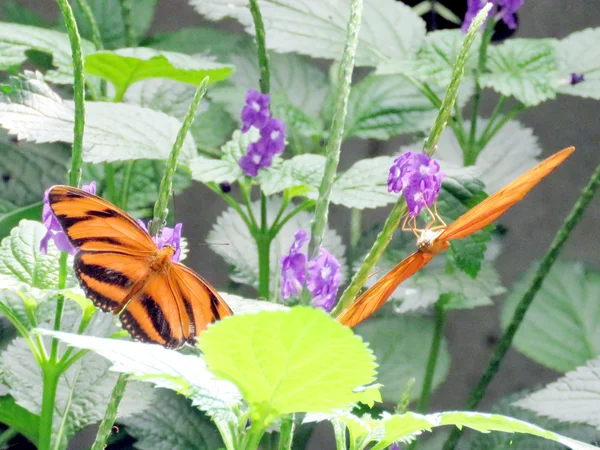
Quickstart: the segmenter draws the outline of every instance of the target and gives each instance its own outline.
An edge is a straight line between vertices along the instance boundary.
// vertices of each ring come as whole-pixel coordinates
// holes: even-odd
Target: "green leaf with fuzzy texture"
[[[558,78],[556,57],[553,42],[547,39],[510,39],[499,45],[490,47],[488,51],[488,60],[485,71],[480,78],[482,86],[491,87],[496,91],[506,96],[512,96],[527,106],[534,106],[546,100],[555,98]]]
[[[421,391],[427,363],[428,353],[433,335],[434,322],[424,317],[408,316],[396,316],[394,317],[377,318],[364,322],[357,327],[356,331],[368,344],[375,354],[379,366],[377,381],[383,385],[380,389],[384,401],[396,404],[404,393],[411,379],[415,379],[416,383],[411,390],[411,398],[416,398]],[[448,373],[450,364],[450,356],[444,339],[441,346],[433,382],[434,389],[444,380]]]
[[[231,66],[215,62],[205,58],[193,57],[180,53],[154,50],[150,48],[140,47],[136,48],[124,48],[113,51],[101,51],[88,55],[85,59],[85,71],[90,74],[98,76],[111,82],[119,95],[125,92],[130,85],[143,80],[154,78],[162,78],[197,85],[206,77],[209,77],[209,83],[213,84],[230,76],[233,70]]]
[[[5,70],[13,66],[19,66],[28,59],[26,52],[34,50],[52,55],[52,65],[57,68],[46,73],[44,78],[51,82],[61,84],[73,84],[71,49],[67,34],[38,27],[0,22],[0,69]],[[84,55],[95,51],[92,43],[82,39],[81,45]]]
[[[556,57],[558,61],[559,81],[559,92],[565,94],[578,96],[586,98],[600,99],[600,46],[597,45],[600,39],[600,28],[588,28],[569,35],[556,43]],[[574,85],[570,84],[572,72],[584,76],[584,81]]]
[[[43,202],[39,202],[31,205],[19,208],[15,206],[9,210],[0,214],[0,240],[9,235],[11,230],[16,227],[21,220],[39,220],[42,216],[43,206]]]
[[[304,307],[295,307],[288,311],[264,312],[257,314],[229,317],[215,324],[200,336],[198,345],[202,350],[209,369],[219,377],[234,382],[253,412],[266,421],[295,412],[326,412],[336,408],[344,408],[358,399],[354,389],[372,382],[376,374],[374,357],[364,342],[345,327],[330,317],[323,310]]]
[[[133,105],[104,102],[86,102],[86,120],[83,144],[84,154],[84,161],[96,163],[141,159],[167,159],[182,123],[175,118],[159,112]],[[74,102],[62,100],[46,83],[40,73],[26,72],[20,77],[11,77],[9,86],[0,97],[0,125],[18,138],[40,143],[53,142],[73,143]],[[183,145],[179,162],[184,164],[197,153],[192,136],[188,134]]]
[[[325,157],[321,155],[307,154],[295,156],[289,160],[285,160],[278,166],[274,166],[260,171],[258,178],[263,193],[268,196],[289,189],[294,188],[294,192],[307,198],[316,199],[318,196],[318,190],[324,173],[325,161]]]
[[[597,356],[600,350],[600,282],[600,272],[586,268],[582,262],[557,261],[552,268],[542,285],[527,313],[515,337],[514,344],[518,350],[537,362],[560,372],[572,370]],[[507,327],[515,309],[523,294],[528,287],[535,271],[535,266],[525,274],[513,288],[505,300],[501,316],[503,327]]]

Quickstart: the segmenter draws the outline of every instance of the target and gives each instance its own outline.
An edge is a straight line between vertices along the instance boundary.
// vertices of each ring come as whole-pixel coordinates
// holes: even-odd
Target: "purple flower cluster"
[[[179,262],[181,255],[181,241],[182,223],[177,223],[174,228],[164,227],[158,236],[152,236],[152,239],[158,247],[160,249],[161,249],[168,245],[174,248],[175,252],[171,258],[172,262]],[[148,233],[149,231],[147,226],[142,220],[138,219],[136,222]]]
[[[496,13],[497,18],[502,20],[506,24],[509,29],[513,30],[517,28],[516,13],[518,9],[522,6],[524,0],[488,0],[495,5],[490,12],[490,14]],[[467,10],[462,27],[462,31],[466,33],[471,23],[477,14],[488,2],[487,0],[467,0]]]
[[[269,108],[270,98],[268,94],[260,94],[256,89],[250,89],[245,96],[246,103],[242,110],[241,117],[243,124],[242,132],[247,132],[252,126],[260,130],[260,139],[256,142],[252,143],[248,146],[247,151],[240,159],[238,163],[247,176],[256,177],[260,168],[270,167],[274,156],[284,151],[285,147],[286,130],[285,125],[282,121],[270,117],[271,113]]]
[[[66,252],[71,255],[76,254],[76,249],[71,245],[67,236],[60,224],[54,215],[49,203],[49,189],[44,192],[44,198],[42,216],[43,222],[46,227],[47,231],[40,243],[40,252],[46,255],[49,241],[53,240],[58,250],[62,252]],[[89,185],[83,185],[82,190],[89,193],[94,194],[96,193],[96,182],[92,181]]]
[[[406,152],[395,159],[393,164],[390,169],[388,179],[388,191],[398,193],[402,192],[406,200],[410,216],[417,217],[425,206],[430,206],[434,203],[438,196],[442,181],[446,175],[440,169],[439,163],[423,153]]]
[[[335,299],[341,280],[340,263],[326,250],[321,247],[319,256],[307,262],[308,258],[306,254],[302,252],[302,247],[308,243],[309,239],[305,230],[301,228],[296,234],[288,255],[281,257],[281,295],[283,299],[299,295],[305,282],[308,290],[312,295],[313,305],[330,312],[335,303]]]

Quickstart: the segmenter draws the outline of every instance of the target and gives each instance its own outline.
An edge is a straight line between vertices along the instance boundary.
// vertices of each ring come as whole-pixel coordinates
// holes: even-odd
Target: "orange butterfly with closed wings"
[[[407,257],[369,289],[337,317],[338,321],[352,328],[369,316],[383,305],[398,286],[402,282],[413,275],[430,261],[434,256],[450,247],[450,240],[463,238],[489,225],[513,205],[519,201],[540,181],[559,165],[574,151],[574,147],[569,147],[549,157],[505,187],[477,205],[448,226],[443,221],[438,215],[434,214],[434,220],[423,229],[418,229],[414,225],[407,230],[404,225],[402,230],[414,232],[418,236],[417,243],[418,250]],[[432,226],[436,221],[440,221],[442,225]]]
[[[135,339],[145,342],[154,342],[169,348],[180,348],[187,342],[193,344],[198,334],[214,321],[232,314],[231,309],[212,286],[189,268],[171,260],[175,249],[168,245],[160,249],[147,232],[126,213],[102,198],[79,189],[67,186],[54,186],[49,191],[48,198],[50,206],[72,245],[78,249],[74,259],[75,273],[86,295],[103,311],[118,314],[124,327]]]

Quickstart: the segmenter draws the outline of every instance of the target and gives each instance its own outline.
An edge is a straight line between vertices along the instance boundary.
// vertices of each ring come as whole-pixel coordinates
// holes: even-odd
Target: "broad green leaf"
[[[153,403],[143,412],[131,416],[118,421],[127,426],[127,433],[136,439],[135,448],[142,450],[201,450],[218,449],[224,446],[218,430],[206,415],[195,407],[186,398],[166,389],[157,389]]]
[[[445,87],[450,83],[453,67],[465,36],[461,30],[440,30],[428,33],[415,59],[411,61],[393,61],[379,65],[377,69],[377,74],[406,74],[418,79],[438,86]],[[465,75],[469,76],[476,66],[478,50],[481,39],[478,34],[465,67]]]
[[[547,276],[528,311],[514,339],[514,344],[518,350],[537,362],[560,372],[572,370],[598,355],[600,348],[600,283],[600,273],[584,267],[582,262],[557,261]],[[535,266],[514,286],[505,301],[501,316],[503,327],[507,326],[518,303],[533,277]]]
[[[215,324],[200,336],[199,342],[209,369],[219,377],[233,382],[239,389],[252,410],[264,420],[272,419],[294,412],[326,412],[336,408],[343,408],[356,401],[354,389],[372,382],[376,374],[374,357],[364,342],[350,330],[331,318],[322,310],[303,307],[295,307],[288,311],[264,312],[252,315],[232,316]]]
[[[389,193],[387,189],[387,181],[389,170],[395,158],[386,156],[380,157],[366,159],[358,161],[345,172],[336,179],[333,185],[331,195],[331,202],[335,204],[342,205],[349,208],[367,209],[380,207],[397,202],[398,194]]]
[[[557,65],[553,42],[548,39],[510,39],[499,45],[490,47],[488,51],[488,60],[485,72],[481,75],[480,80],[482,86],[491,87],[496,91],[506,96],[512,96],[527,106],[534,106],[546,100],[555,98],[557,81]]]
[[[596,45],[600,39],[600,28],[590,28],[570,34],[556,43],[556,56],[558,63],[558,69],[560,76],[559,86],[558,90],[560,93],[578,96],[586,98],[600,99],[600,48]],[[570,84],[572,72],[585,77],[583,82],[573,85]]]
[[[528,411],[517,406],[513,403],[523,397],[523,392],[504,398],[490,409],[492,413],[511,417],[538,425],[547,430],[588,443],[595,443],[600,442],[600,431],[594,427],[564,422],[573,422],[573,410],[563,423],[553,419],[543,418],[533,412]],[[516,450],[563,450],[564,446],[559,443],[555,443],[525,434],[513,435],[502,433],[477,434],[469,445],[472,450],[484,450],[508,448]],[[570,397],[565,396],[564,401],[556,402],[552,407],[552,412],[559,414],[565,410]],[[598,416],[590,416],[596,420]],[[577,406],[577,412],[582,411]]]
[[[101,102],[86,102],[86,118],[84,138],[84,161],[94,163],[141,159],[167,159],[181,125],[180,121],[160,112],[128,104]],[[40,143],[51,142],[73,142],[74,110],[73,101],[64,101],[45,83],[40,73],[26,72],[24,76],[11,78],[9,92],[0,95],[0,125],[18,138]],[[184,142],[180,159],[182,164],[196,154],[195,143],[189,134]]]
[[[29,220],[40,220],[42,216],[43,202],[39,202],[31,205],[20,208],[15,208],[5,213],[0,213],[0,240],[9,235],[11,230],[17,226],[20,221],[24,219]]]
[[[35,445],[37,446],[39,435],[39,416],[30,412],[26,409],[16,404],[14,399],[9,395],[0,396],[0,422],[13,429],[24,436]]]
[[[46,228],[42,223],[26,220],[22,220],[17,227],[11,230],[10,236],[3,239],[0,245],[0,275],[6,275],[18,282],[22,282],[32,287],[42,289],[48,289],[56,287],[58,282],[58,261],[60,252],[53,245],[49,245],[47,255],[43,255],[39,250],[41,238],[46,234]]]
[[[585,423],[598,429],[600,425],[600,405],[598,401],[600,394],[599,384],[600,374],[600,360],[596,358],[568,373],[558,380],[514,403],[516,405],[544,416],[549,417],[565,422]]]
[[[294,105],[292,103],[287,94],[278,92],[271,95],[270,107],[273,116],[283,121],[286,125],[288,132],[310,137],[320,135],[323,131],[324,126],[322,120],[310,116]],[[288,145],[293,143],[293,136],[288,136]]]
[[[221,147],[230,138],[236,127],[236,123],[222,105],[212,102],[207,102],[208,108],[205,112],[198,115],[194,121],[190,130],[199,149],[213,151]]]
[[[34,10],[14,0],[6,0],[2,8],[3,17],[6,22],[17,23],[15,24],[27,25],[44,28],[49,28],[49,23],[45,20]]]
[[[51,82],[61,84],[73,84],[72,64],[70,43],[67,34],[38,27],[0,22],[0,69],[5,70],[12,66],[19,65],[27,60],[26,51],[34,50],[52,55],[52,62],[56,69],[46,73],[44,78]],[[93,52],[94,48],[90,41],[82,40],[81,44],[84,55]]]
[[[317,2],[309,0],[264,0],[261,4],[261,11],[269,38],[266,44],[269,49],[279,53],[295,52],[315,57],[331,59],[340,59],[345,41],[350,8],[350,0],[325,0]],[[409,7],[401,3],[376,0],[365,0],[363,8],[363,13],[355,62],[357,66],[375,66],[384,61],[410,59],[417,52],[425,35],[425,22]],[[233,17],[242,23],[249,34],[254,34],[254,24],[245,0],[232,0],[225,3],[221,0],[191,0],[190,4],[202,15],[210,20],[217,21],[227,17]]]
[[[384,401],[396,404],[404,393],[410,380],[414,378],[416,382],[411,392],[412,398],[416,398],[421,391],[434,327],[433,321],[423,317],[411,316],[397,316],[395,317],[378,318],[362,323],[357,327],[356,332],[367,342],[374,353],[379,366],[377,382],[383,385],[380,389]],[[433,383],[433,388],[437,387],[446,377],[450,367],[450,357],[445,339],[443,340],[438,357],[438,361]]]
[[[218,420],[235,420],[231,407],[239,403],[240,397],[238,391],[230,382],[215,380],[213,374],[207,370],[204,360],[196,355],[186,355],[166,349],[158,345],[112,339],[101,338],[51,331],[37,330],[41,333],[59,338],[62,342],[75,347],[92,350],[112,362],[111,371],[131,374],[136,379],[150,383],[157,387],[162,387],[173,390],[193,400],[195,405],[202,409]]]
[[[271,167],[260,171],[258,178],[261,189],[265,195],[269,196],[293,187],[295,192],[301,192],[302,196],[313,199],[317,198],[320,184],[323,177],[325,165],[325,157],[321,155],[307,154],[295,156],[289,160],[285,160],[277,167]]]
[[[285,311],[289,309],[287,306],[271,302],[245,298],[232,294],[220,292],[221,295],[235,315],[250,314],[254,314],[263,311]]]
[[[230,208],[217,218],[206,240],[213,243],[229,243],[230,245],[209,245],[213,251],[222,257],[232,267],[232,271],[229,275],[233,281],[258,288],[258,255],[256,244],[247,227],[237,212]],[[279,284],[279,263],[281,256],[288,253],[294,236],[298,229],[303,228],[309,232],[312,215],[302,210],[290,219],[282,228],[271,244],[270,253],[271,283],[270,290],[272,294]],[[336,257],[341,266],[341,272],[344,279],[347,271],[344,245],[341,238],[334,230],[326,228],[322,246]],[[267,223],[273,223],[281,206],[281,198],[270,196],[267,203]],[[255,217],[260,217],[260,201],[252,202],[252,209]],[[293,205],[289,205],[284,212],[283,217],[291,212]]]
[[[17,206],[25,206],[42,200],[44,192],[48,187],[57,184],[64,184],[66,179],[70,152],[68,148],[60,144],[34,144],[26,142],[20,142],[1,131],[0,136],[0,174],[2,175],[0,195],[1,199],[12,203]],[[37,218],[41,218],[40,214]]]
[[[193,57],[180,53],[154,50],[150,48],[140,47],[136,48],[125,48],[112,51],[101,51],[88,55],[85,59],[85,71],[90,74],[98,76],[111,82],[119,95],[125,92],[130,85],[143,80],[154,78],[162,78],[197,85],[206,77],[210,79],[209,83],[213,84],[228,77],[232,72],[233,68],[231,66],[215,62],[205,58]]]
[[[248,39],[243,35],[225,32],[216,28],[205,26],[207,27],[195,27],[183,28],[173,31],[155,34],[144,42],[144,45],[157,49],[188,54],[209,54],[215,57],[220,61],[225,62],[229,62],[229,55],[237,51],[242,44]]]
[[[92,11],[95,20],[98,25],[102,39],[103,45],[107,48],[114,48],[126,46],[125,32],[120,0],[86,0]],[[135,39],[140,39],[144,35],[151,25],[153,18],[157,0],[131,0],[129,3],[131,7],[131,21]],[[79,2],[74,2],[72,7],[76,16],[79,32],[88,39],[91,39],[91,29],[88,21],[83,14],[79,6]]]
[[[491,139],[478,156],[475,165],[478,173],[477,177],[485,184],[485,191],[490,195],[499,190],[538,163],[537,157],[541,154],[541,148],[538,141],[531,128],[527,128],[517,121],[509,120]],[[435,157],[440,163],[443,171],[449,162],[451,166],[460,167],[464,166],[463,152],[455,136],[451,130],[447,128],[442,132]],[[422,150],[422,142],[418,142],[412,145],[402,147],[399,152]],[[479,137],[488,124],[488,119],[478,118],[477,123],[477,129]],[[470,130],[471,125],[470,121],[465,121],[466,130]]]
[[[510,433],[522,433],[537,436],[563,444],[574,450],[588,450],[597,449],[597,447],[548,431],[527,422],[496,414],[490,414],[467,411],[456,411],[425,415],[410,413],[395,415],[384,421],[385,429],[385,439],[374,446],[372,450],[381,450],[395,441],[423,431],[431,431],[434,427],[454,425],[460,428],[465,427],[484,433],[492,431],[498,431]]]

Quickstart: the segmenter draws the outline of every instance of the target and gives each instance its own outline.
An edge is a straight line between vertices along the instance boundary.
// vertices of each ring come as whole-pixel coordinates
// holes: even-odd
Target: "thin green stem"
[[[331,192],[340,158],[340,154],[351,84],[363,6],[363,0],[352,0],[351,4],[350,17],[347,28],[345,44],[339,68],[334,107],[334,111],[330,130],[329,139],[325,152],[326,161],[324,175],[319,188],[319,195],[316,205],[314,218],[311,225],[311,236],[308,249],[309,259],[315,258],[319,252],[328,218],[328,211]]]
[[[259,229],[259,227],[253,212],[251,201],[250,194],[251,185],[246,184],[244,181],[239,184],[243,200],[248,212],[248,216],[251,224],[250,229],[251,233],[256,233]]]
[[[551,269],[571,233],[583,216],[585,210],[593,198],[600,184],[600,165],[598,165],[594,173],[555,237],[548,251],[539,265],[533,278],[518,304],[511,320],[503,335],[499,341],[489,362],[486,369],[472,393],[466,405],[467,410],[474,410],[483,398],[491,381],[497,373],[502,360],[510,348],[514,337],[522,322],[528,309]],[[447,450],[453,449],[460,438],[462,432],[455,428],[446,442],[443,448]]]
[[[160,231],[168,214],[168,202],[171,194],[173,178],[177,167],[177,162],[184,142],[188,132],[194,120],[198,106],[206,91],[209,78],[205,77],[196,90],[190,106],[183,123],[179,131],[171,152],[167,161],[159,189],[159,195],[154,207],[154,216],[150,228],[150,234],[154,236]]]
[[[266,427],[261,420],[252,420],[242,447],[245,450],[256,450],[265,431]]]
[[[444,128],[450,117],[458,94],[458,90],[464,73],[464,68],[469,56],[470,49],[475,39],[478,30],[484,22],[493,4],[489,3],[483,8],[482,8],[472,22],[462,44],[453,69],[450,83],[447,89],[446,94],[437,117],[431,129],[429,136],[424,145],[424,151],[430,156],[434,153],[438,141]]]
[[[134,33],[134,29],[132,23],[132,16],[131,12],[132,8],[131,0],[120,0],[121,13],[123,21],[125,42],[126,47],[134,47],[136,44],[136,38]]]
[[[311,208],[315,205],[315,200],[306,200],[295,208],[287,215],[275,226],[271,230],[271,236],[276,236],[280,231],[283,226],[293,217],[301,211]]]
[[[92,41],[97,51],[103,49],[103,44],[101,35],[100,30],[96,21],[94,17],[93,12],[86,0],[76,0],[78,6],[81,10],[85,19],[90,27],[92,34]]]
[[[254,237],[257,245],[259,269],[259,286],[258,290],[260,298],[269,299],[270,268],[270,247],[272,239],[269,233],[264,233],[261,231]]]
[[[0,434],[0,449],[5,449],[9,442],[20,433],[16,429],[12,428],[9,428],[5,430]]]
[[[121,196],[120,200],[119,205],[121,209],[125,210],[127,209],[129,192],[131,179],[135,162],[135,160],[131,160],[126,163],[125,172],[123,177],[123,181],[121,189]]]
[[[281,419],[280,433],[279,438],[278,446],[278,450],[291,450],[294,428],[295,425],[294,420],[294,415],[292,414],[289,416],[287,416]]]
[[[124,395],[129,375],[127,374],[120,374],[112,391],[109,403],[106,412],[97,432],[95,441],[90,450],[103,450],[106,446],[107,441],[110,435],[117,416],[118,407]]]
[[[282,200],[281,206],[276,217],[275,218],[271,226],[273,228],[272,229],[276,227],[282,216],[286,210],[289,204],[290,200],[287,195],[284,194],[284,196]]]
[[[357,250],[357,246],[359,242],[361,234],[362,210],[356,208],[351,209],[350,226],[350,243],[349,254],[350,258],[349,265],[351,267],[353,262],[358,255],[356,254]]]
[[[267,222],[267,199],[262,190],[260,194],[261,198],[261,232],[266,233],[269,227],[268,223]]]
[[[105,176],[104,178],[106,186],[107,194],[108,199],[114,203],[118,202],[117,201],[117,196],[116,189],[115,174],[114,165],[108,161],[104,166],[104,170]]]
[[[494,31],[495,21],[493,20],[489,20],[483,33],[482,42],[479,49],[478,64],[475,73],[475,88],[473,104],[471,115],[471,119],[469,139],[466,151],[463,156],[466,165],[473,165],[476,158],[477,150],[477,144],[476,140],[477,130],[477,122],[479,114],[479,109],[482,89],[480,83],[480,75],[483,73],[487,59],[487,51]]]
[[[266,48],[266,40],[265,29],[258,3],[258,0],[250,0],[249,5],[255,26],[256,42],[257,46],[258,62],[260,70],[260,78],[259,82],[261,91],[264,95],[270,93],[270,81],[269,58]]]
[[[336,450],[346,450],[347,447],[346,442],[346,427],[341,420],[333,420],[332,423],[334,431],[334,435],[336,444]]]
[[[237,202],[232,196],[228,194],[223,192],[219,186],[214,183],[207,183],[206,186],[210,188],[214,192],[226,201],[226,203],[236,211],[240,216],[249,229],[251,230],[251,223],[249,218],[244,212],[240,206]]]
[[[20,335],[25,338],[31,351],[40,367],[44,360],[43,352],[43,345],[41,348],[37,349],[34,342],[31,338],[31,336],[27,329],[19,320],[13,313],[11,309],[7,307],[4,303],[0,302],[0,313],[6,317],[17,330]]]
[[[59,261],[59,274],[58,289],[64,289],[66,285],[67,271],[67,261],[68,255],[66,252],[62,252]],[[65,300],[64,295],[59,294],[57,298],[57,305],[53,328],[55,331],[59,331],[61,323]],[[56,362],[58,358],[58,348],[59,340],[53,337],[51,346],[50,361]]]
[[[85,117],[85,83],[83,69],[83,57],[81,47],[81,40],[73,12],[67,0],[57,0],[59,6],[65,23],[71,47],[72,56],[74,71],[74,101],[75,107],[74,130],[74,136],[71,169],[69,175],[69,182],[71,186],[78,187],[81,176],[81,169],[83,162],[83,140]]]
[[[484,129],[481,134],[481,136],[485,136],[491,129],[494,125],[506,103],[507,97],[503,95],[501,95],[496,104]],[[478,153],[483,149],[479,147],[480,139],[477,143]]]
[[[42,367],[43,381],[43,389],[42,404],[40,416],[40,424],[38,450],[50,450],[52,437],[52,429],[54,410],[58,381],[60,374],[56,369],[54,363],[50,361]]]
[[[511,120],[518,115],[528,107],[520,102],[519,104],[515,105],[494,124],[492,129],[486,133],[482,134],[479,140],[478,147],[479,149],[483,149],[488,143],[491,139],[509,120]]]

